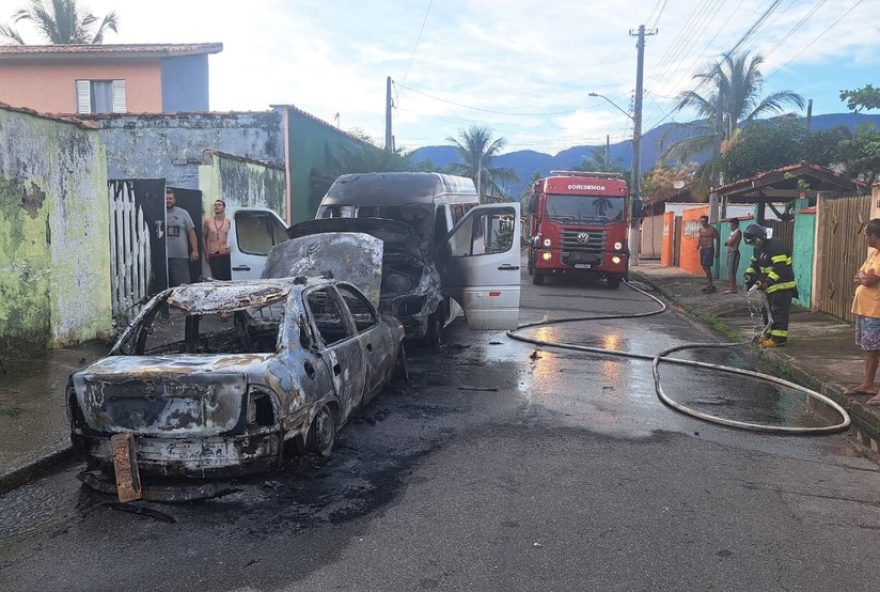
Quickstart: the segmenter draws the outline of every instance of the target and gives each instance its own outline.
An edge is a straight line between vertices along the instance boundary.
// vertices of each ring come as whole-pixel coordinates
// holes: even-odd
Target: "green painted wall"
[[[359,141],[330,125],[315,119],[296,110],[288,108],[288,151],[290,179],[292,223],[313,219],[318,203],[310,203],[312,171],[326,165],[329,152],[341,144],[354,146],[361,145]]]
[[[6,355],[27,349],[61,345],[93,338],[111,329],[109,225],[106,179],[106,155],[99,142],[97,130],[55,120],[41,118],[17,111],[0,109],[0,350]]]
[[[794,243],[792,256],[793,268],[798,287],[799,297],[798,304],[805,308],[812,308],[812,289],[816,215],[812,214],[796,213],[795,218]]]
[[[228,211],[240,207],[261,207],[273,210],[284,220],[287,215],[287,206],[285,198],[285,178],[283,169],[229,157],[222,154],[206,152],[203,160],[204,164],[199,168],[199,188],[203,194],[203,206],[207,216],[213,212],[213,202],[219,198],[226,202]]]
[[[727,284],[728,255],[727,248],[724,244],[730,236],[730,225],[726,222],[718,222],[715,226],[719,233],[720,237],[720,253],[718,261],[718,265],[714,275],[725,287]],[[752,255],[752,248],[741,241],[739,248],[740,256],[740,262],[737,274],[737,284],[741,289],[743,285],[742,278],[749,264],[750,259]],[[740,223],[740,230],[744,230],[744,224]]]

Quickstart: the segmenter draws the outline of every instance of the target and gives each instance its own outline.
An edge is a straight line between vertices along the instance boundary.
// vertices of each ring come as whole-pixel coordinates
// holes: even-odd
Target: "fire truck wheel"
[[[543,285],[544,283],[544,274],[536,270],[535,270],[533,274],[532,280],[534,285]]]
[[[606,284],[609,289],[615,289],[619,288],[622,278],[618,276],[611,276],[606,279]]]

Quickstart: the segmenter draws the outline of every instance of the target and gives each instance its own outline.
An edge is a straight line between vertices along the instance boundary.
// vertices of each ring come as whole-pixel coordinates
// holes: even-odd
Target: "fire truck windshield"
[[[607,225],[622,222],[624,218],[624,211],[625,201],[623,197],[603,196],[568,195],[548,195],[547,206],[547,218],[558,222]]]

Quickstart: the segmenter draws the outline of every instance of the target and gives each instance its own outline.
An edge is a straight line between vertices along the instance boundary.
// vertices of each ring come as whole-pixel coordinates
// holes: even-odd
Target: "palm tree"
[[[454,173],[474,179],[481,201],[486,193],[504,194],[500,182],[519,180],[513,169],[492,166],[492,162],[499,154],[506,144],[504,137],[492,138],[492,130],[486,127],[473,125],[466,130],[461,130],[457,138],[448,136],[447,140],[454,144],[460,161],[450,165],[449,170]]]
[[[745,53],[727,53],[717,62],[693,77],[700,83],[697,90],[684,91],[679,94],[676,110],[691,108],[696,110],[702,120],[692,123],[673,126],[668,132],[681,136],[683,132],[688,136],[674,142],[663,154],[663,158],[673,158],[682,163],[698,155],[711,151],[714,157],[704,166],[702,177],[706,178],[714,176],[717,168],[717,158],[737,137],[743,125],[753,122],[761,116],[782,112],[789,104],[803,109],[804,99],[798,94],[788,90],[771,93],[763,98],[759,98],[763,80],[760,68],[764,61],[763,56]]]
[[[588,172],[610,172],[623,173],[624,169],[617,165],[616,161],[610,158],[610,154],[607,152],[605,147],[591,147],[589,156],[585,158],[580,164],[574,167],[574,170]]]
[[[42,0],[31,0],[28,6],[13,12],[13,23],[25,21],[36,27],[50,44],[66,45],[75,44],[99,44],[103,42],[105,31],[110,30],[117,32],[118,18],[115,11],[111,11],[101,20],[83,7],[79,7],[76,0],[51,0],[50,7]],[[0,36],[14,43],[25,45],[26,43],[16,28],[11,24],[0,24]]]

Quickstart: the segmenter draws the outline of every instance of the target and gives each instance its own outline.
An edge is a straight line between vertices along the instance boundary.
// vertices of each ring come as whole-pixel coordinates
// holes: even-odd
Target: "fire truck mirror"
[[[537,196],[533,195],[529,197],[525,206],[525,213],[530,214],[534,213],[536,208],[536,197]]]

